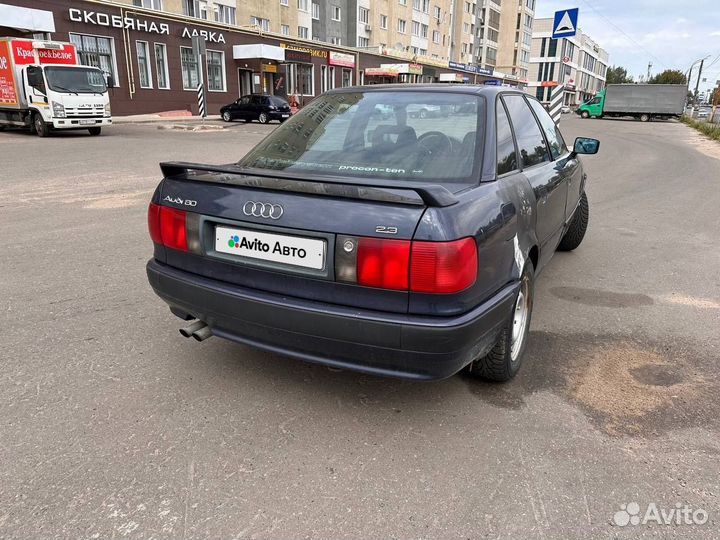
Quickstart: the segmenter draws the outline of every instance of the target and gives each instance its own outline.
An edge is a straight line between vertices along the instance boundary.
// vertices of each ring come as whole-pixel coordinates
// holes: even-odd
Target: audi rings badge
[[[263,203],[264,202],[247,201],[243,207],[243,213],[248,216],[277,220],[283,215],[284,211],[283,207],[277,204]]]

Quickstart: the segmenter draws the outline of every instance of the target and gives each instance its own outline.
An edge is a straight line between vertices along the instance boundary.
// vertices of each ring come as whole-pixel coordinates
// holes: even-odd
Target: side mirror
[[[40,89],[44,89],[44,80],[41,68],[34,66],[29,66],[27,69],[27,74],[28,84],[32,87]]]
[[[573,152],[575,154],[584,154],[588,155],[597,154],[599,150],[600,145],[600,141],[596,139],[581,137],[577,137],[574,143]]]

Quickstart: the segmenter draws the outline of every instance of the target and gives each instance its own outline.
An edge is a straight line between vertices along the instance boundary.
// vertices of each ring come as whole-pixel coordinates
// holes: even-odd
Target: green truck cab
[[[605,102],[605,90],[602,90],[593,98],[579,106],[576,112],[583,118],[595,117],[600,118],[603,116],[603,110]]]

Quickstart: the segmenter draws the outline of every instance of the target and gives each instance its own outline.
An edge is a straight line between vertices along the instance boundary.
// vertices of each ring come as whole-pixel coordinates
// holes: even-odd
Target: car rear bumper
[[[152,260],[147,265],[147,274],[152,287],[178,317],[186,315],[206,321],[215,336],[307,361],[380,375],[422,380],[442,379],[455,374],[477,356],[487,353],[495,342],[502,326],[507,322],[519,283],[508,285],[487,301],[469,312],[455,317],[436,317],[386,313],[345,307],[278,295],[241,287],[195,275]]]
[[[292,115],[293,114],[289,111],[284,112],[278,111],[271,111],[267,113],[269,118],[273,120],[278,120],[287,119],[291,117]]]

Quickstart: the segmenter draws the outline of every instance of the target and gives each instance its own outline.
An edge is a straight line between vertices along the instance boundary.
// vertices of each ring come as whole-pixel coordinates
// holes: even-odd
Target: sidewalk
[[[187,114],[182,114],[179,110],[176,114],[172,114],[176,111],[172,111],[168,113],[162,113],[146,114],[123,116],[113,116],[113,124],[142,123],[153,123],[170,124],[178,122],[186,123],[195,122],[202,122],[203,120],[200,116],[194,116]],[[208,115],[204,120],[207,122],[213,123],[221,120],[220,115]]]

